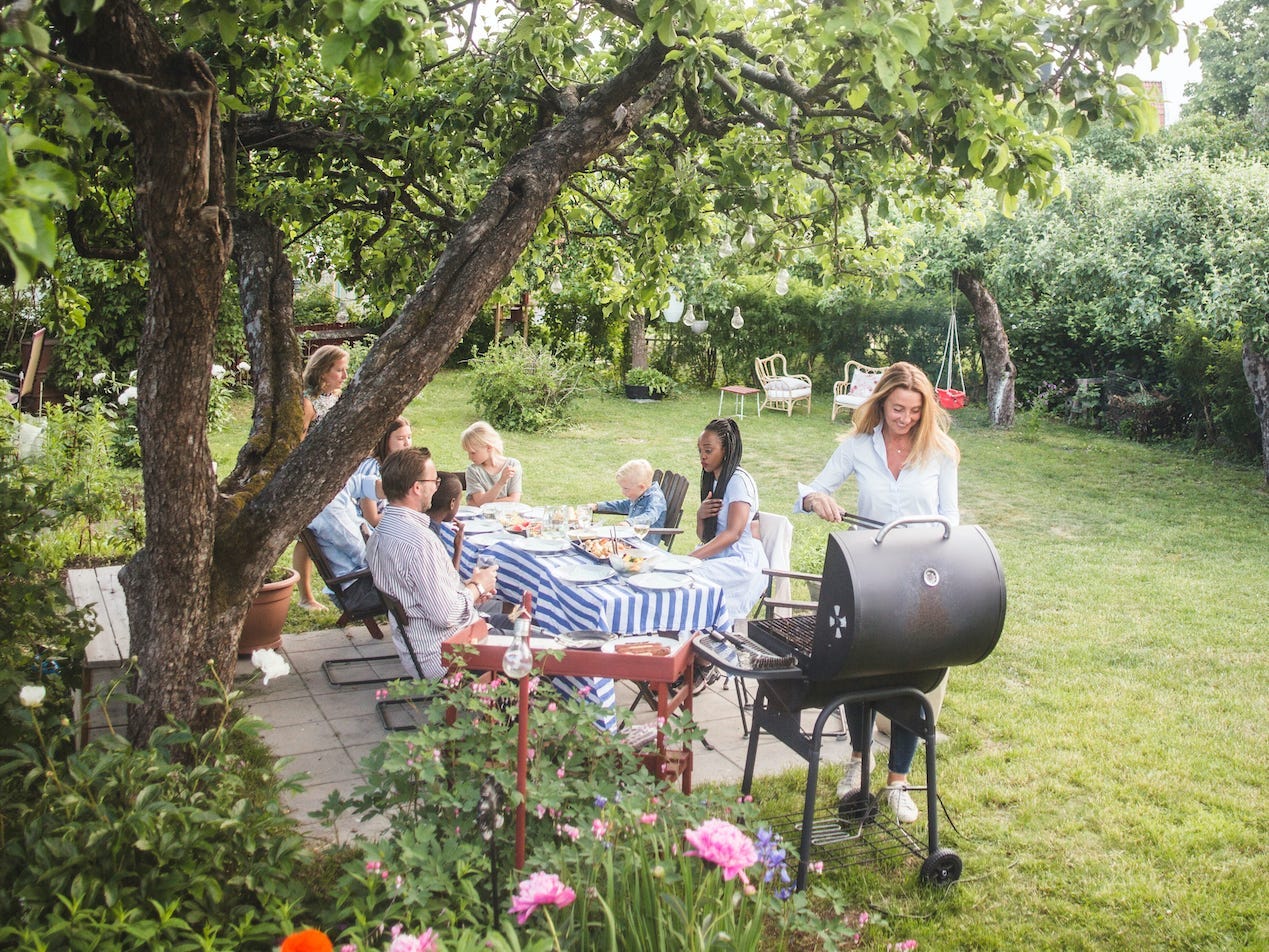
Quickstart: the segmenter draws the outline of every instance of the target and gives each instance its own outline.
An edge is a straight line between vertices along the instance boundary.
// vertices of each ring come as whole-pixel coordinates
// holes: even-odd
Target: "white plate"
[[[569,563],[554,569],[553,573],[556,578],[569,583],[578,584],[601,581],[611,578],[616,574],[611,567],[597,563]]]
[[[656,572],[674,572],[679,573],[691,571],[701,563],[700,559],[692,556],[664,553],[650,563],[650,570]]]
[[[501,525],[495,520],[483,518],[476,518],[463,521],[464,530],[467,535],[493,532],[501,530]]]
[[[625,576],[625,580],[633,587],[650,590],[669,590],[679,588],[688,583],[688,578],[682,572],[671,572],[663,573],[652,571]]]
[[[515,537],[507,543],[524,551],[541,554],[568,552],[571,547],[567,540],[551,539],[539,537]]]
[[[458,509],[456,514],[458,518],[463,520],[475,518],[480,515],[480,508],[468,505],[461,505]]]
[[[513,512],[517,514],[523,514],[531,508],[527,505],[519,502],[498,501],[485,504],[480,507],[481,514],[487,517],[496,518],[501,512]]]
[[[590,527],[586,528],[573,528],[568,530],[568,537],[573,540],[584,540],[609,537],[612,534],[607,530],[600,527]]]
[[[604,643],[601,649],[602,653],[618,654],[622,653],[617,650],[619,645],[642,644],[654,644],[662,646],[668,650],[668,654],[672,654],[678,650],[680,643],[677,639],[668,637],[656,636],[630,635],[632,636],[620,636],[614,640]],[[629,655],[635,657],[642,657],[639,655]]]

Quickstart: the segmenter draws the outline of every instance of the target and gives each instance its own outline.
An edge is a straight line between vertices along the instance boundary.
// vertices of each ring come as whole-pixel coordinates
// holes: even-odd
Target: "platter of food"
[[[678,650],[680,642],[675,638],[652,636],[625,636],[607,642],[601,647],[601,652],[631,656],[654,657],[666,657]]]
[[[606,562],[614,555],[619,555],[634,548],[632,544],[606,536],[595,538],[582,539],[574,541],[574,547],[594,559]]]

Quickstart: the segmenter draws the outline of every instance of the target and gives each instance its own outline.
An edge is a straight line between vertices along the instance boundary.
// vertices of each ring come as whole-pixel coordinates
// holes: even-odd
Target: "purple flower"
[[[601,809],[607,804],[607,800],[604,796],[600,795],[596,795],[594,799],[594,806]]]
[[[719,867],[723,873],[724,880],[729,881],[738,876],[746,885],[750,882],[744,870],[758,861],[757,851],[754,844],[740,829],[723,820],[708,819],[699,828],[686,831],[685,838],[695,849],[684,852],[684,856],[696,856]]]
[[[552,905],[564,909],[576,899],[574,890],[565,885],[557,875],[538,871],[519,884],[517,894],[513,897],[510,911],[517,914],[517,924],[524,925],[531,914],[540,907]]]

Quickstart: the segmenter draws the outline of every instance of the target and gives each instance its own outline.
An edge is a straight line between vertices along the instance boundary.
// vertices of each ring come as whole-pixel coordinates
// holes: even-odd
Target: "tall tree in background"
[[[1269,3],[1264,0],[1229,0],[1217,8],[1214,14],[1215,26],[1202,32],[1199,39],[1202,74],[1200,82],[1187,85],[1183,114],[1206,113],[1227,119],[1251,119],[1254,111],[1259,116],[1261,129],[1265,128],[1266,113],[1269,109]]]
[[[674,243],[706,239],[721,216],[765,216],[769,252],[797,243],[833,271],[887,258],[886,231],[869,225],[906,210],[924,214],[977,178],[1013,205],[1020,194],[1052,195],[1056,154],[1097,115],[1140,121],[1149,109],[1135,80],[1114,75],[1147,48],[1157,53],[1177,42],[1172,0],[1091,0],[1053,16],[1043,0],[846,3],[755,11],[697,1],[648,6],[619,0],[509,4],[480,39],[469,28],[478,6],[457,5],[432,14],[407,4],[142,4],[133,0],[59,0],[5,5],[7,56],[9,103],[41,101],[64,117],[61,130],[7,124],[0,205],[0,238],[21,279],[48,265],[53,205],[69,203],[61,155],[81,173],[130,162],[137,227],[149,263],[150,293],[139,351],[139,415],[148,542],[122,575],[142,673],[129,733],[141,740],[167,715],[194,719],[197,683],[208,658],[230,680],[237,630],[264,572],[353,469],[382,427],[422,390],[526,251],[568,221],[621,221],[625,253],[647,274],[657,274]],[[382,306],[394,318],[335,407],[301,443],[297,348],[289,328],[289,270],[281,240],[353,207],[365,214],[338,253],[365,274],[390,273],[381,289],[415,289]],[[257,400],[252,432],[233,474],[217,486],[206,442],[206,409],[217,306],[231,255],[237,253]],[[87,104],[108,107],[93,169],[66,130]],[[408,237],[422,233],[428,238],[416,253]],[[415,231],[398,228],[406,207]]]

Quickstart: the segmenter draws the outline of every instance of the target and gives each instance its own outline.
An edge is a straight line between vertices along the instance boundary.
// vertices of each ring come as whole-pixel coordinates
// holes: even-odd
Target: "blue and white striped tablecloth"
[[[573,547],[561,553],[541,554],[522,549],[523,537],[500,531],[465,536],[459,574],[469,578],[479,552],[488,552],[498,560],[498,594],[506,602],[519,602],[526,590],[533,592],[534,622],[548,633],[590,630],[633,635],[664,632],[682,634],[709,627],[730,627],[722,587],[685,575],[681,587],[659,590],[639,589],[620,578],[577,585],[557,578],[561,565],[599,564]],[[587,699],[615,709],[615,691],[612,679],[560,677],[552,679],[563,691],[575,696],[588,686]],[[441,526],[446,543],[452,545],[453,531],[449,525]]]

